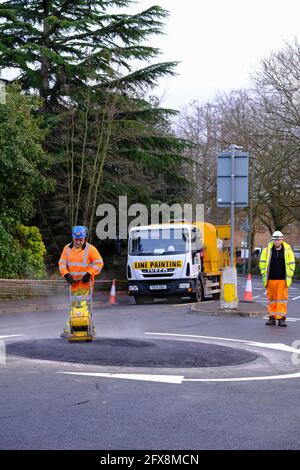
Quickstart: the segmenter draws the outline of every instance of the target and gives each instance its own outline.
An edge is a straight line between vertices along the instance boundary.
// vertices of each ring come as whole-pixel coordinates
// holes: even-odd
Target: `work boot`
[[[278,322],[278,326],[285,327],[287,327],[286,317],[282,317],[282,319],[279,319]]]
[[[274,316],[270,316],[266,323],[264,323],[268,326],[276,326],[276,318],[275,320]]]

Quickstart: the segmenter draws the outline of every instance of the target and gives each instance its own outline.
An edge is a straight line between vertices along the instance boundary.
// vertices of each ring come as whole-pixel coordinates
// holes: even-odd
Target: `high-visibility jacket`
[[[71,274],[74,280],[77,281],[81,280],[85,273],[90,273],[92,277],[92,283],[95,276],[99,274],[103,267],[103,261],[101,256],[96,248],[92,245],[88,243],[84,243],[82,247],[77,250],[74,246],[73,242],[64,247],[59,262],[59,269],[62,276],[68,273]],[[79,288],[82,283],[81,282],[76,286]]]
[[[267,247],[263,249],[260,259],[259,263],[259,267],[261,272],[263,284],[266,287],[268,279],[270,267],[271,253],[274,242],[272,240]],[[290,287],[295,268],[295,259],[294,254],[289,244],[282,242],[284,249],[285,268],[286,274],[286,281],[287,287]]]

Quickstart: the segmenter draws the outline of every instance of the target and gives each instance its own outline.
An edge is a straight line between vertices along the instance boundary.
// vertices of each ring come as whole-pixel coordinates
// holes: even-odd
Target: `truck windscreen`
[[[186,253],[188,250],[188,230],[180,228],[168,228],[164,229],[138,230],[131,232],[130,248],[129,253],[134,256],[163,255],[168,255]]]

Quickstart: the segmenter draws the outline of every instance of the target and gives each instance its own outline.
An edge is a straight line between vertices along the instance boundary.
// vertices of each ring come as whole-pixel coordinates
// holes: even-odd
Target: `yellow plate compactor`
[[[76,295],[72,294],[70,287],[70,307],[69,330],[68,334],[65,336],[69,342],[87,342],[95,340],[96,331],[93,322],[93,312],[92,289],[92,285],[90,282],[90,289],[82,289],[76,291]]]

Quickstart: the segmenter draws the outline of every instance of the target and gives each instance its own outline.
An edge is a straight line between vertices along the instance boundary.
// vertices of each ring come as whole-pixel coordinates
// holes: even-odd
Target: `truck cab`
[[[212,243],[204,244],[205,227],[212,224],[204,224],[186,223],[170,223],[165,224],[131,227],[129,234],[127,271],[128,287],[128,294],[134,296],[136,303],[143,303],[146,299],[178,297],[176,298],[188,297],[195,301],[201,301],[205,295],[211,294],[218,298],[220,291],[220,272],[216,264],[214,272],[206,273],[205,258],[213,256],[208,248]],[[215,254],[218,262],[217,240],[215,235]]]

